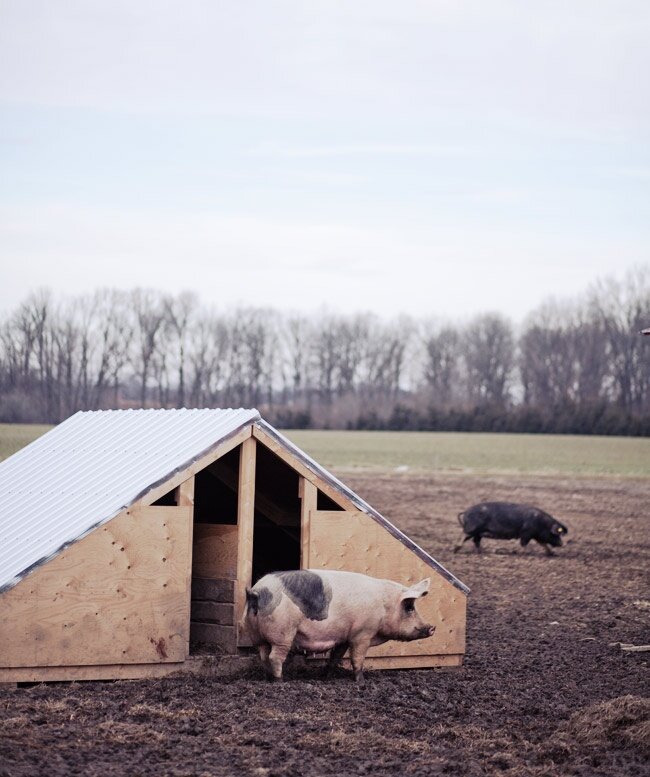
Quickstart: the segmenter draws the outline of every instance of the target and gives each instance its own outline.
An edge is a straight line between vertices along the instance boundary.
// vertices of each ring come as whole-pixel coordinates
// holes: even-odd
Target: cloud
[[[647,181],[650,180],[650,167],[631,167],[627,168],[619,168],[614,171],[617,176],[627,179],[635,179],[643,181]]]
[[[325,146],[283,147],[266,143],[251,149],[251,153],[255,155],[274,156],[293,158],[317,158],[363,156],[430,156],[435,157],[455,155],[466,155],[471,152],[476,153],[476,149],[459,145],[398,143],[372,143]]]
[[[204,301],[224,307],[243,304],[309,312],[324,305],[338,311],[368,310],[386,317],[405,312],[418,316],[440,315],[462,319],[487,310],[500,310],[519,319],[546,297],[582,293],[594,278],[642,259],[638,243],[600,240],[581,241],[500,229],[465,230],[459,223],[440,229],[421,229],[416,233],[394,223],[372,228],[353,227],[339,222],[274,219],[236,214],[185,213],[159,214],[144,211],[86,208],[70,205],[35,209],[11,207],[0,208],[0,242],[3,248],[3,283],[0,292],[0,309],[9,310],[33,288],[48,286],[58,293],[83,293],[104,286],[123,288],[153,287],[170,292],[186,289],[195,290]]]
[[[215,3],[195,0],[179,3],[145,0],[134,4],[125,0],[54,3],[44,0],[4,3],[0,28],[0,100],[37,104],[90,107],[111,111],[194,114],[344,117],[348,121],[371,116],[407,122],[446,121],[451,114],[480,123],[513,123],[565,129],[597,125],[601,130],[648,129],[650,110],[646,95],[650,70],[650,7],[645,2],[594,2],[578,0],[569,4],[546,3],[523,7],[514,1],[435,0],[397,5],[389,0],[340,4],[319,0],[306,4],[293,0],[270,4],[261,0]]]

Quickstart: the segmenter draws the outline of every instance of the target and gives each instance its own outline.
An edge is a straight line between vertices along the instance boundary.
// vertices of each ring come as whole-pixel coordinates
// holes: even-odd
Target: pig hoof
[[[355,679],[356,683],[360,685],[364,685],[365,681],[364,677],[363,672],[360,671],[355,673]]]

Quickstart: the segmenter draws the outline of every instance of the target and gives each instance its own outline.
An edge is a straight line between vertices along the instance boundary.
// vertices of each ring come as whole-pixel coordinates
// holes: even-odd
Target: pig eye
[[[406,599],[404,600],[403,601],[403,608],[406,613],[410,613],[414,612],[415,608],[415,603],[414,599]]]

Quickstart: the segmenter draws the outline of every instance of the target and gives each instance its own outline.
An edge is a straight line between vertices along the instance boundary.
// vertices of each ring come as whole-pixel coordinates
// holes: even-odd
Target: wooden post
[[[238,531],[237,576],[235,599],[235,616],[238,624],[242,615],[245,602],[245,589],[252,584],[253,539],[255,498],[256,444],[256,440],[252,436],[242,443],[240,452],[237,525]],[[243,640],[238,637],[238,644],[243,645]]]
[[[191,618],[191,597],[192,575],[193,559],[192,555],[193,535],[194,515],[193,511],[194,501],[195,477],[193,475],[184,481],[177,487],[175,496],[177,506],[187,507],[191,508],[187,530],[188,532],[188,545],[189,549],[188,560],[188,564],[186,572],[187,578],[187,597],[186,595],[188,624]],[[187,634],[186,657],[190,656],[190,629],[188,625]]]
[[[189,506],[193,507],[194,503],[194,477],[193,475],[179,485],[177,489],[176,500],[177,506],[181,506],[185,507]]]
[[[299,495],[301,499],[301,550],[300,567],[304,569],[309,567],[309,551],[310,519],[311,513],[316,511],[317,507],[317,488],[312,482],[301,476],[299,483]]]

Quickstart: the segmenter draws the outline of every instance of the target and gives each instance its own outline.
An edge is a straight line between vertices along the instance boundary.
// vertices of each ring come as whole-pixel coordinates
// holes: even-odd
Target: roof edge
[[[5,583],[0,585],[0,594],[9,590],[42,566],[49,562],[69,547],[83,539],[98,528],[112,520],[146,496],[149,492],[170,480],[180,472],[211,453],[223,443],[240,433],[247,426],[251,426],[262,418],[257,408],[250,408],[256,415],[248,418],[227,434],[211,445],[176,468],[167,475],[142,490],[131,500],[121,506],[110,515],[96,522],[79,534],[66,540],[55,550],[51,553],[38,559]],[[71,416],[66,421],[80,414],[99,412],[129,412],[127,411],[79,411]]]

